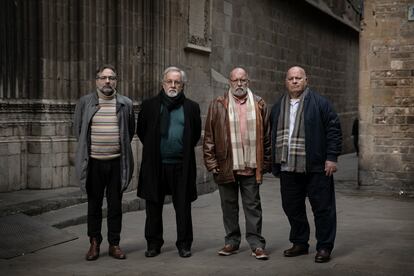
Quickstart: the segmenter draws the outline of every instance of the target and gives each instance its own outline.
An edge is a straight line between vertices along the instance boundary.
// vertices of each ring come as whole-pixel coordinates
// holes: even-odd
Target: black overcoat
[[[144,101],[143,102],[138,116],[137,129],[137,134],[143,145],[141,166],[140,168],[137,195],[144,199],[158,202],[164,199],[160,197],[162,187],[161,178],[160,130],[160,120],[161,100],[159,95]],[[184,115],[183,154],[183,168],[184,182],[179,187],[179,193],[186,193],[186,199],[192,202],[197,198],[196,179],[196,162],[194,149],[201,135],[201,126],[200,109],[197,103],[186,98],[183,104]]]

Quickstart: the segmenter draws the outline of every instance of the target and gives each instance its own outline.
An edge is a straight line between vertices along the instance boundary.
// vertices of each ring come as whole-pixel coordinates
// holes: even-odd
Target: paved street
[[[116,260],[108,256],[106,239],[101,246],[101,256],[97,261],[91,262],[84,261],[84,255],[88,248],[88,240],[86,236],[86,225],[82,224],[62,229],[81,238],[40,250],[33,253],[7,260],[0,260],[0,270],[3,275],[188,275],[413,275],[414,267],[414,200],[371,195],[366,193],[348,192],[338,186],[337,197],[338,227],[336,245],[330,263],[318,264],[314,262],[315,249],[314,230],[312,226],[310,255],[293,258],[283,258],[282,251],[290,246],[288,239],[289,225],[281,207],[279,191],[279,181],[267,174],[261,190],[264,219],[263,224],[263,234],[267,241],[267,248],[271,258],[267,261],[259,261],[250,255],[250,251],[245,240],[242,241],[240,253],[225,258],[217,255],[217,250],[223,246],[224,235],[218,191],[200,197],[193,205],[194,242],[192,250],[194,256],[186,259],[180,258],[175,247],[175,215],[171,204],[166,205],[164,211],[164,222],[165,242],[160,256],[153,258],[147,258],[143,255],[146,248],[144,233],[145,212],[137,211],[124,214],[121,246],[127,254],[127,260]],[[244,212],[240,211],[241,223],[244,229]],[[313,220],[309,209],[310,222],[313,227]],[[356,162],[356,158],[351,157],[348,161]],[[106,221],[103,228],[106,238]]]

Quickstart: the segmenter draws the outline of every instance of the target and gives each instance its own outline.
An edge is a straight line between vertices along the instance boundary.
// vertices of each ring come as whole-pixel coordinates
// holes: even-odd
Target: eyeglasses
[[[173,86],[175,85],[177,86],[181,86],[182,84],[182,82],[180,81],[167,80],[163,82],[169,86]]]
[[[110,79],[108,80],[113,81],[117,80],[117,77],[115,76],[97,76],[96,79],[99,80],[103,80]]]
[[[233,80],[229,80],[234,84],[238,84],[239,82],[243,85],[245,85],[250,81],[247,79],[235,79]]]

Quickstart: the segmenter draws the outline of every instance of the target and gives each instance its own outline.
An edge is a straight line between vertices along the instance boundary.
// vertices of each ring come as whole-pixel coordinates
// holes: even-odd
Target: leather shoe
[[[160,249],[147,249],[149,250],[145,251],[145,257],[154,257],[160,254]]]
[[[116,259],[126,259],[126,255],[125,254],[118,245],[110,245],[109,248],[109,255]]]
[[[252,257],[253,255],[256,259],[261,260],[268,260],[269,257],[265,250],[262,248],[259,247],[257,248],[253,251],[252,252]]]
[[[218,254],[222,256],[227,256],[238,253],[239,246],[238,245],[226,244],[223,248],[218,251]]]
[[[191,257],[191,254],[192,256],[191,250],[183,249],[179,249],[178,252],[179,252],[179,256],[183,258]]]
[[[93,261],[98,259],[100,251],[100,245],[97,240],[96,238],[91,238],[90,241],[90,246],[89,250],[86,255],[85,257],[87,261]]]
[[[316,255],[315,256],[315,262],[320,263],[324,263],[329,261],[330,259],[331,251],[327,249],[321,249],[319,250],[318,250]]]
[[[308,247],[301,245],[294,244],[292,247],[284,251],[284,256],[287,257],[296,257],[296,256],[308,254]]]

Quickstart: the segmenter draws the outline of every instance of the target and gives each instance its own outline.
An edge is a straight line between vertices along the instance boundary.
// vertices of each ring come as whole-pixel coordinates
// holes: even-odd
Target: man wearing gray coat
[[[117,81],[116,69],[111,65],[101,65],[96,72],[96,91],[81,97],[76,106],[74,118],[74,131],[78,142],[76,154],[75,166],[80,183],[81,190],[87,193],[88,203],[88,212],[87,219],[88,235],[90,239],[90,247],[85,259],[89,261],[95,260],[99,257],[100,245],[102,241],[101,229],[102,223],[102,206],[105,189],[108,209],[107,219],[109,250],[109,255],[117,259],[126,259],[125,255],[119,246],[122,221],[122,195],[128,186],[132,176],[134,164],[131,143],[135,130],[135,120],[132,101],[128,98],[119,94],[116,89]]]

